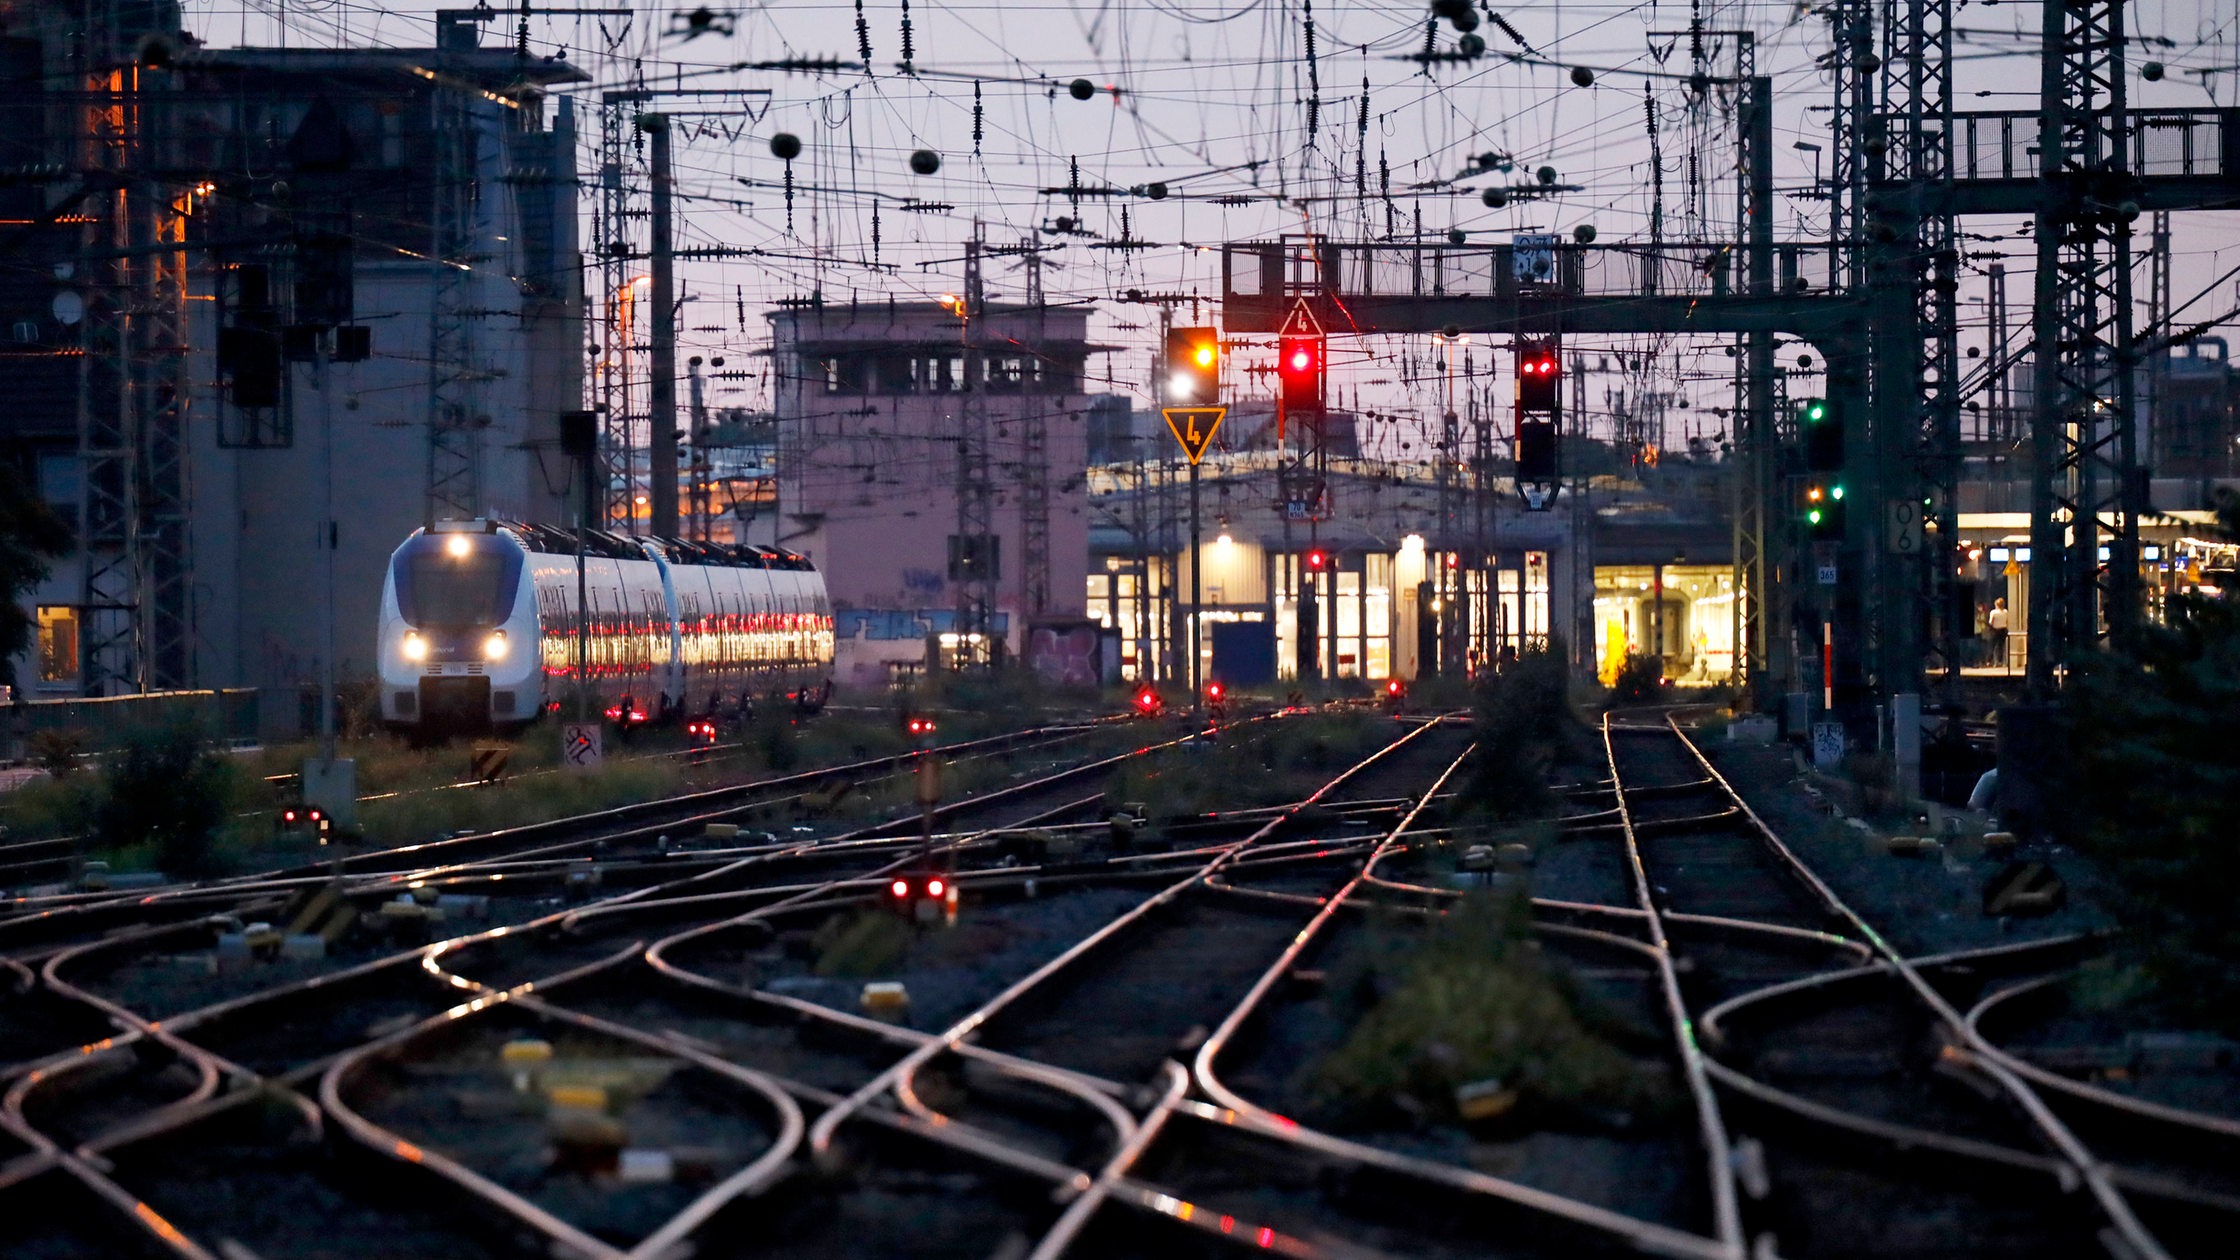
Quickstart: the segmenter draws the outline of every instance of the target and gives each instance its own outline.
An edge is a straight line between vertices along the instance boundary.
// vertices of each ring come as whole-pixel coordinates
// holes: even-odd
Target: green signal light
[[[1835,485],[1830,492],[1833,499],[1841,500],[1844,496],[1844,488],[1839,485]]]
[[[1826,411],[1825,405],[1821,403],[1814,403],[1807,406],[1805,413],[1807,420],[1817,421],[1825,417]]]
[[[1807,519],[1810,524],[1817,525],[1821,523],[1822,519],[1822,512],[1818,509],[1813,509],[1807,513]]]

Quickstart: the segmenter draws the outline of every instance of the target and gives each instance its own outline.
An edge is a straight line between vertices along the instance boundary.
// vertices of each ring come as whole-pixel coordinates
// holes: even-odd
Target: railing
[[[1244,242],[1225,246],[1225,299],[1266,302],[1299,296],[1528,299],[1537,296],[1596,297],[1723,297],[1748,292],[1743,252],[1726,243],[1580,245],[1575,243],[1462,245],[1354,244],[1299,237],[1274,242]],[[1832,246],[1824,243],[1776,245],[1774,292],[1802,291],[1811,277],[1828,275]]]
[[[2130,110],[2131,173],[2140,177],[2240,176],[2240,109]],[[1954,177],[1963,181],[2028,181],[2039,175],[2039,114],[2023,111],[1955,114],[1954,119]]]

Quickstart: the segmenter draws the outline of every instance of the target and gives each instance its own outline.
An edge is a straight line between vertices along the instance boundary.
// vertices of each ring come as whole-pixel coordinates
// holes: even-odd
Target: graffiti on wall
[[[928,633],[948,633],[955,630],[957,617],[954,609],[874,609],[835,610],[835,638],[842,643],[857,640],[876,642],[908,641],[922,642]],[[994,612],[991,616],[991,631],[1000,636],[1008,633],[1008,613]]]
[[[1056,684],[1093,687],[1100,683],[1100,639],[1098,626],[1093,621],[1061,624],[1032,625],[1028,631],[1026,654],[1030,669],[1041,678]]]

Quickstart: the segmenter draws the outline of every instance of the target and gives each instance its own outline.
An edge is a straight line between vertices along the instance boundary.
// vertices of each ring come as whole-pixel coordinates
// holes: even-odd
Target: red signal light
[[[945,882],[938,878],[928,880],[927,887],[927,893],[929,897],[939,899],[945,894]]]
[[[1401,680],[1396,678],[1388,681],[1386,690],[1388,695],[1396,697],[1402,694],[1404,688]]]
[[[1207,686],[1207,695],[1211,698],[1217,700],[1222,697],[1224,690],[1221,684],[1217,682],[1210,682]]]
[[[298,814],[296,810],[292,809],[284,810],[282,817],[284,823],[291,824],[295,823],[298,819]]]
[[[908,898],[909,886],[907,881],[902,879],[896,879],[890,886],[890,894],[898,899]]]
[[[1536,414],[1556,411],[1561,375],[1559,346],[1549,341],[1520,342],[1515,348],[1519,406],[1523,412]]]
[[[1286,406],[1312,408],[1321,406],[1324,351],[1322,339],[1314,336],[1286,336],[1279,339],[1278,374],[1280,379],[1282,400]]]
[[[1319,549],[1307,552],[1305,558],[1307,567],[1311,570],[1318,571],[1323,570],[1326,566],[1328,558],[1326,553]]]

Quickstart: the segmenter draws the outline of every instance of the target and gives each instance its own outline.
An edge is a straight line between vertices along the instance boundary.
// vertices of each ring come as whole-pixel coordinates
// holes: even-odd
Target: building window
[[[80,642],[78,609],[68,606],[39,606],[36,611],[39,682],[43,684],[76,684],[80,674]]]
[[[38,456],[36,468],[39,495],[49,507],[76,531],[78,525],[80,501],[83,487],[83,460],[75,453],[48,453]]]

